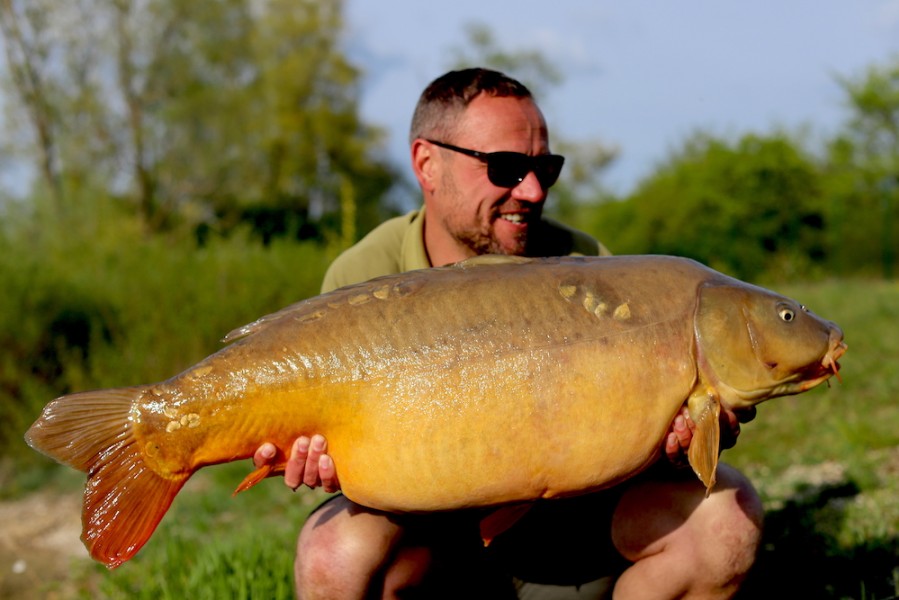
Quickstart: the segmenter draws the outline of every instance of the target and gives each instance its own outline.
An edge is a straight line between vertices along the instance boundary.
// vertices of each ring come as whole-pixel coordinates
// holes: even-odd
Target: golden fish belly
[[[525,353],[506,362],[501,369],[462,369],[429,378],[430,384],[402,394],[391,394],[395,387],[391,381],[372,387],[372,398],[391,398],[387,405],[373,401],[342,440],[341,433],[330,434],[335,460],[346,477],[345,494],[358,502],[387,510],[410,511],[439,510],[569,494],[608,486],[642,469],[655,458],[669,423],[683,401],[677,390],[684,389],[693,375],[682,368],[664,379],[643,377],[639,386],[626,381],[632,377],[640,378],[644,373],[611,372],[611,367],[598,374],[586,360],[588,348],[566,348],[564,352],[547,350]],[[568,361],[569,377],[553,377],[539,366]],[[634,410],[634,397],[645,399]]]
[[[680,310],[672,310],[673,293],[667,295],[669,317],[660,320],[651,310],[658,298],[625,296],[608,283],[601,289],[568,276],[563,270],[547,280],[544,274],[530,274],[527,296],[509,294],[502,282],[463,273],[418,290],[414,282],[379,299],[377,283],[282,316],[278,327],[269,326],[236,343],[176,379],[177,397],[203,398],[200,389],[215,390],[203,408],[183,408],[189,413],[204,414],[212,428],[196,432],[193,466],[250,455],[262,441],[274,441],[285,448],[299,434],[324,433],[348,498],[384,510],[438,510],[565,494],[609,485],[647,465],[657,454],[663,435],[696,378],[689,356],[691,295],[684,292]]]

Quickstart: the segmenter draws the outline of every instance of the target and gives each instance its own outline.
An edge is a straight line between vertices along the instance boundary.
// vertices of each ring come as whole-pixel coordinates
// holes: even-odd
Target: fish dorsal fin
[[[525,264],[535,262],[532,258],[510,255],[486,254],[472,257],[451,265],[455,268],[466,269],[479,266],[490,265],[519,264]]]
[[[480,534],[485,547],[489,545],[496,537],[511,527],[523,517],[533,506],[533,502],[528,502],[503,506],[490,513],[480,521]]]
[[[720,436],[720,402],[717,394],[712,388],[704,388],[694,393],[688,400],[688,406],[691,418],[696,425],[688,451],[689,462],[694,471],[706,487],[706,497],[710,494],[716,480],[716,472],[719,454]]]

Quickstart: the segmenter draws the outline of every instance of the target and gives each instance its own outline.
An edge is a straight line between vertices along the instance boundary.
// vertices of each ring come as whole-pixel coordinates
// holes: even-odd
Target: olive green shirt
[[[389,220],[378,226],[357,243],[338,256],[328,269],[322,282],[322,293],[344,286],[369,280],[375,277],[431,267],[424,243],[424,208]],[[548,219],[542,219],[535,256],[562,256],[567,255],[606,256],[611,254],[608,249],[589,235]]]

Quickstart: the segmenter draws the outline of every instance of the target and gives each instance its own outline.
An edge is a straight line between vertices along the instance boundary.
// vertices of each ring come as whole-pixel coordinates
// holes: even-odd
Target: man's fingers
[[[676,462],[681,452],[681,449],[676,433],[672,432],[667,435],[665,447],[665,451],[670,462]]]
[[[336,474],[336,470],[333,461],[329,455],[323,454],[319,460],[319,474],[323,488],[326,492],[331,493],[340,489],[340,485]]]
[[[756,406],[751,406],[746,408],[736,409],[733,412],[735,413],[737,420],[741,423],[747,423],[751,421],[756,417],[757,411]]]
[[[741,430],[740,423],[741,419],[741,415],[735,411],[727,409],[721,411],[721,437],[720,446],[722,450],[731,448],[735,445]],[[754,415],[749,415],[750,420]]]
[[[673,432],[675,435],[680,448],[685,450],[689,447],[692,436],[692,431],[689,425],[688,417],[679,414],[675,419],[673,426]]]
[[[305,470],[302,480],[307,486],[314,488],[322,483],[319,473],[319,465],[321,456],[326,453],[327,449],[326,439],[320,435],[314,435],[311,439],[308,446],[308,456],[306,457]]]
[[[291,450],[285,469],[284,481],[287,486],[295,490],[302,484],[304,480],[307,461],[309,451],[310,441],[308,437],[302,436],[296,440]]]
[[[305,484],[311,488],[322,487],[329,492],[337,491],[340,487],[333,461],[327,454],[327,442],[323,435],[316,434],[310,438],[303,435],[295,441],[286,465],[284,480],[287,486],[294,490]]]
[[[254,454],[253,460],[255,468],[259,469],[268,464],[275,458],[277,450],[273,444],[266,442],[261,445]]]

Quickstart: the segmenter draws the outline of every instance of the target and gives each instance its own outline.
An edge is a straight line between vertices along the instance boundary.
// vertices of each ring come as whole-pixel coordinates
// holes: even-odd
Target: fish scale
[[[641,472],[657,459],[673,418],[686,404],[697,428],[688,453],[691,464],[708,491],[713,488],[719,450],[718,414],[722,405],[741,409],[776,396],[801,393],[837,374],[837,361],[846,349],[840,328],[784,296],[728,277],[689,259],[662,256],[532,259],[482,256],[453,266],[383,277],[302,301],[233,331],[224,338],[230,345],[167,381],[144,386],[77,393],[52,400],[25,436],[31,446],[88,474],[84,503],[84,540],[93,557],[111,567],[128,560],[147,541],[186,480],[202,466],[247,458],[265,441],[278,447],[277,463],[252,472],[238,489],[244,490],[282,469],[291,445],[299,435],[325,434],[346,497],[376,509],[398,512],[446,511],[469,507],[495,507],[586,492],[614,485]]]

